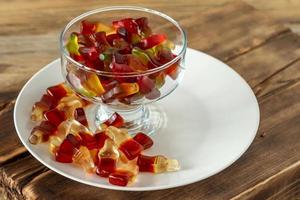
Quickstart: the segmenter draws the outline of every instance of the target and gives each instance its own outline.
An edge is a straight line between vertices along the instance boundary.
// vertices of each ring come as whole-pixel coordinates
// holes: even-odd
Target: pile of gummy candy
[[[157,68],[173,60],[177,56],[171,52],[175,47],[165,34],[154,34],[149,26],[147,17],[136,18],[138,19],[127,18],[112,22],[112,25],[108,25],[98,22],[93,22],[85,20],[81,21],[81,28],[79,32],[72,32],[69,37],[66,48],[71,58],[89,68],[112,74],[115,76],[98,75],[84,71],[70,65],[67,68],[68,71],[67,78],[76,90],[83,95],[89,97],[100,97],[103,102],[108,103],[117,100],[122,103],[129,104],[142,98],[151,100],[159,98],[161,94],[159,89],[165,84],[167,75],[173,80],[177,79],[179,72],[179,60],[163,70],[158,70],[154,73],[146,75],[143,72]],[[124,73],[131,74],[142,74],[139,76],[131,76],[123,77]]]
[[[124,120],[118,113],[114,113],[108,120],[101,124],[96,132],[90,132],[85,110],[89,103],[78,96],[66,85],[62,83],[48,88],[46,92],[39,101],[33,105],[31,116],[31,120],[40,124],[35,126],[32,131],[28,141],[32,144],[38,144],[44,142],[49,144],[49,150],[57,162],[66,163],[72,163],[80,167],[87,173],[95,173],[102,177],[108,177],[108,181],[112,184],[120,186],[125,186],[134,182],[137,176],[138,172],[146,172],[159,173],[167,171],[174,171],[179,170],[179,164],[177,160],[167,158],[161,155],[151,156],[143,155],[142,151],[149,148],[153,145],[152,139],[144,133],[137,133],[134,137],[130,137],[126,129],[122,128],[124,124]]]

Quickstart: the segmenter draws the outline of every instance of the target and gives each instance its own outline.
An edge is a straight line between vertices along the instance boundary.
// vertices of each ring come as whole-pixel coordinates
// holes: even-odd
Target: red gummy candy
[[[55,157],[56,161],[64,163],[70,163],[72,162],[73,152],[74,151],[74,147],[71,142],[67,139],[65,139],[60,146],[57,152],[56,153]]]
[[[142,145],[144,150],[150,148],[152,145],[153,147],[153,141],[150,137],[145,134],[140,132],[141,133],[138,133],[132,138],[140,144]]]
[[[50,135],[52,135],[56,133],[57,127],[53,125],[53,124],[48,121],[42,121],[40,125],[34,127],[32,131],[32,133],[36,131],[37,130],[41,131],[43,133],[42,136],[42,141],[44,142],[48,141]]]
[[[132,139],[130,139],[124,142],[119,146],[119,150],[121,150],[129,160],[132,160],[138,156],[143,149],[143,146],[134,140]]]
[[[55,109],[50,110],[45,113],[44,116],[48,121],[57,127],[61,122],[65,120],[65,114],[61,111],[59,111],[59,110],[55,108]]]
[[[109,126],[114,126],[118,128],[122,127],[124,124],[124,120],[119,114],[115,112],[116,113],[113,113],[111,117],[103,123],[106,125]]]
[[[87,60],[95,61],[95,60],[99,59],[98,56],[99,58],[98,54],[99,55],[96,48],[94,47],[81,47],[80,46],[79,51],[83,57]]]
[[[155,156],[151,156],[139,155],[137,162],[137,164],[139,167],[139,171],[144,172],[154,172],[154,168],[153,164],[155,161]]]
[[[96,24],[89,22],[85,20],[81,21],[81,33],[85,35],[93,34],[95,32],[96,28]]]
[[[82,55],[70,54],[70,57],[76,61],[79,62],[83,62],[85,60],[83,56]]]
[[[72,163],[72,158],[75,152],[75,148],[78,148],[80,145],[80,139],[69,133],[62,143],[59,148],[55,155],[55,157],[56,161],[64,163]]]
[[[88,127],[88,124],[84,109],[82,108],[76,108],[74,114],[74,118],[83,125],[87,127]]]
[[[41,99],[40,102],[41,102],[49,107],[49,109],[54,109],[52,108],[56,107],[57,103],[57,101],[54,97],[47,94],[44,94]]]
[[[128,173],[119,171],[117,172],[111,173],[109,176],[109,183],[113,184],[114,185],[121,186],[125,186],[127,185],[129,181],[129,177]]]
[[[106,39],[108,43],[112,46],[114,46],[114,41],[122,38],[117,34],[111,34],[107,36],[106,35]]]
[[[138,46],[142,49],[148,49],[161,43],[167,39],[166,35],[162,34],[154,34],[150,36],[141,40],[142,41],[138,43]]]
[[[91,47],[95,46],[95,37],[94,39],[93,35],[87,35],[76,33],[75,33],[78,37],[78,44],[79,44],[83,45],[87,47]]]
[[[156,88],[154,88],[151,92],[145,95],[146,98],[150,100],[153,100],[159,98],[161,94],[159,90]]]
[[[144,94],[151,92],[155,86],[155,85],[154,81],[146,76],[141,76],[143,77],[138,77],[137,82],[139,85],[139,91]]]
[[[67,91],[65,87],[61,84],[60,84],[58,85],[57,85],[47,88],[47,93],[51,96],[55,97],[57,100],[57,101],[66,96],[67,95]]]
[[[105,141],[108,137],[104,132],[99,132],[101,133],[96,133],[94,136],[96,140],[97,144],[97,149],[101,149],[104,145]]]
[[[143,35],[147,37],[150,35],[151,35],[152,32],[149,26],[148,25],[148,19],[146,17],[143,17],[135,19],[135,21],[137,24],[141,32],[145,34]]]
[[[97,141],[95,137],[89,134],[85,133],[80,133],[80,136],[82,140],[82,145],[86,146],[89,150],[95,149],[99,147],[98,146]]]
[[[109,175],[110,174],[115,171],[116,167],[116,160],[115,160],[111,158],[101,158],[98,162],[97,171],[96,169],[96,174],[103,177],[108,177]]]
[[[124,27],[128,32],[137,34],[138,32],[138,26],[136,22],[131,18],[127,18],[117,21],[113,21],[113,26],[117,29],[121,27]]]

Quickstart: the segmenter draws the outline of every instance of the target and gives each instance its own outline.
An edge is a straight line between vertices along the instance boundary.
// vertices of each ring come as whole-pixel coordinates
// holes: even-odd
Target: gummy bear
[[[167,159],[166,157],[159,155],[155,156],[151,156],[139,155],[137,162],[140,171],[144,172],[161,173],[167,171],[176,171],[180,169],[180,167],[178,161],[173,159]]]
[[[116,163],[119,157],[119,153],[117,149],[114,144],[113,140],[112,140],[109,138],[105,140],[105,143],[102,149],[99,151],[98,156],[99,160],[96,173],[100,176],[104,177],[108,177],[110,173],[114,172],[116,168]]]

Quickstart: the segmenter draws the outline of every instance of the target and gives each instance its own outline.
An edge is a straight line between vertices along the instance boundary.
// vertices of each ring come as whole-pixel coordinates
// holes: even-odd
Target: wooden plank
[[[292,62],[292,64],[288,64],[285,68],[277,73],[275,73],[254,87],[254,90],[256,94],[259,98],[264,96],[267,95],[272,95],[272,93],[280,91],[292,86],[300,81],[300,72],[299,74],[300,68],[300,60],[296,58],[295,62]],[[285,69],[290,68],[289,71]]]
[[[270,41],[252,50],[252,51],[238,57],[227,62],[230,66],[243,76],[244,79],[248,82],[251,87],[255,87],[259,84],[263,82],[271,76],[279,72],[283,69],[299,59],[300,59],[300,37],[292,32],[287,32],[274,38]],[[295,73],[292,70],[291,73],[294,73],[293,79],[297,79],[297,74],[299,77],[299,73]],[[275,86],[272,87],[275,89]]]
[[[246,4],[240,2],[236,2],[233,4],[228,4],[222,7],[208,10],[200,15],[199,17],[187,18],[180,21],[187,29],[189,40],[189,46],[209,53],[221,59],[221,60],[226,61],[251,50],[252,49],[266,42],[273,37],[288,31],[288,29],[280,24],[276,23],[265,14],[256,10],[252,7]]]
[[[190,185],[178,188],[160,191],[155,191],[150,193],[144,192],[137,192],[133,193],[123,192],[110,192],[107,190],[99,189],[76,183],[52,172],[48,172],[39,176],[23,188],[23,194],[27,197],[33,197],[42,196],[52,199],[66,199],[72,195],[76,198],[93,197],[98,196],[102,198],[110,196],[113,199],[122,199],[126,198],[135,199],[172,199],[176,198],[185,199],[216,199],[221,196],[226,199],[233,197],[250,188],[254,187],[270,177],[276,177],[262,185],[266,188],[276,182],[285,185],[281,180],[285,179],[280,175],[282,170],[289,169],[287,168],[300,160],[300,143],[298,143],[300,126],[300,83],[281,92],[266,97],[260,101],[260,105],[262,116],[259,132],[246,154],[230,167],[218,174],[206,180]],[[291,167],[288,173],[291,179],[287,179],[288,181],[294,178],[293,174],[297,172],[298,177],[299,164],[295,167]],[[65,193],[53,188],[59,188],[59,184],[69,185],[65,189]],[[261,133],[265,133],[264,137],[261,137]],[[54,194],[53,190],[57,191]],[[250,192],[249,196],[253,195]]]
[[[25,147],[23,146],[18,138],[17,134],[15,131],[13,121],[13,110],[14,102],[12,102],[4,106],[0,112],[0,140],[2,145],[0,145],[0,165],[5,162],[14,157],[26,151]]]
[[[251,188],[250,188],[238,195],[231,199],[233,200],[244,199],[266,199],[270,197],[278,199],[282,199],[286,197],[286,191],[287,191],[292,194],[296,194],[296,191],[291,192],[297,185],[300,186],[300,161],[299,161],[277,173]]]
[[[8,196],[15,197],[17,197],[17,199],[22,198],[22,196],[20,188],[21,188],[31,181],[31,179],[35,177],[35,175],[42,173],[48,169],[31,156],[30,157],[27,153],[24,158],[19,158],[13,162],[11,162],[2,166],[0,170],[1,185],[3,185],[4,186]]]

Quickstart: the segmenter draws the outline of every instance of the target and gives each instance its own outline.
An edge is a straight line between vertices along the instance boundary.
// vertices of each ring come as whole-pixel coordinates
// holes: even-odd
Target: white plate
[[[153,136],[155,145],[146,153],[151,155],[157,153],[178,159],[181,164],[182,169],[178,172],[159,174],[140,173],[136,183],[128,187],[120,187],[108,184],[107,180],[96,175],[87,175],[80,169],[70,164],[62,164],[52,160],[45,144],[39,145],[32,145],[27,141],[33,125],[29,117],[33,103],[38,100],[47,87],[63,81],[60,69],[60,63],[58,59],[44,67],[31,78],[22,89],[16,101],[14,113],[14,122],[18,135],[25,146],[34,157],[50,169],[64,176],[82,183],[99,187],[120,190],[142,191],[164,189],[185,185],[202,180],[219,172],[233,163],[245,152],[253,140],[259,125],[259,108],[256,98],[248,84],[234,71],[225,64],[208,55],[188,48],[186,56],[186,73],[181,85],[170,95],[157,103],[165,110],[168,117],[167,125],[161,133]]]

